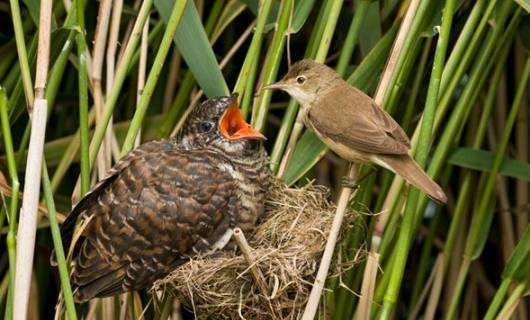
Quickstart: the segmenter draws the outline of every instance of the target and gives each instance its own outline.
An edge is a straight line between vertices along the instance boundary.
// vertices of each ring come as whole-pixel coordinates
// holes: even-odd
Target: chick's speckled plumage
[[[147,287],[195,254],[208,251],[219,245],[219,241],[224,240],[231,229],[237,226],[248,232],[252,230],[257,220],[264,211],[264,200],[270,177],[266,154],[259,141],[247,139],[228,140],[218,130],[219,120],[233,98],[221,97],[207,100],[195,109],[188,119],[181,133],[176,140],[153,141],[142,145],[131,152],[115,165],[106,179],[102,180],[75,206],[62,227],[65,248],[69,247],[76,220],[80,216],[91,219],[76,244],[73,255],[75,263],[72,279],[76,300],[82,301]]]

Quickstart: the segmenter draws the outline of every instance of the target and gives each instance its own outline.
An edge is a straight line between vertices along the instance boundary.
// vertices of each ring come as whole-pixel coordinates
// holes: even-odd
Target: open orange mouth
[[[265,136],[255,129],[249,124],[245,121],[239,108],[237,102],[237,98],[232,98],[230,105],[226,110],[222,116],[219,121],[219,125],[220,131],[224,137],[231,140],[248,139],[253,139],[266,140]]]

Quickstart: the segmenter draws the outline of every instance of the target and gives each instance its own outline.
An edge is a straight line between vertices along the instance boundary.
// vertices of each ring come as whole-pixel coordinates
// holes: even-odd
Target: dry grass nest
[[[193,311],[199,319],[213,318],[218,319],[298,319],[305,306],[325,245],[330,230],[336,207],[329,199],[329,192],[326,188],[310,184],[302,188],[289,188],[277,181],[269,194],[266,206],[266,215],[258,225],[253,235],[245,235],[251,248],[251,264],[238,249],[224,250],[208,256],[198,257],[181,266],[164,279],[157,282],[155,287],[164,288],[174,294],[186,308]],[[359,254],[348,255],[358,257],[349,261],[334,262],[330,274],[337,276],[358,261]],[[346,213],[342,229],[342,235],[352,226],[357,216],[352,210]],[[261,274],[268,292],[263,293],[255,278],[251,266]]]

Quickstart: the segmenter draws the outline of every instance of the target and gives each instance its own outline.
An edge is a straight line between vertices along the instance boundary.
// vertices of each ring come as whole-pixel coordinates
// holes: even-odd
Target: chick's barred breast
[[[136,149],[117,164],[109,177],[103,181],[75,207],[64,226],[63,232],[70,235],[77,216],[83,212],[86,217],[92,217],[76,246],[74,253],[76,263],[72,277],[77,300],[84,301],[96,296],[108,296],[121,292],[144,288],[186,260],[188,256],[200,251],[208,250],[228,229],[240,204],[235,193],[233,178],[217,166],[223,156],[208,150],[179,150],[171,142],[150,142]]]

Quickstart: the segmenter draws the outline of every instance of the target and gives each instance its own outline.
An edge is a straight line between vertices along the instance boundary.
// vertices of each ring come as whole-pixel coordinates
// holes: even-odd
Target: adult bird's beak
[[[230,140],[249,139],[266,140],[266,137],[258,131],[245,121],[240,110],[238,106],[237,99],[233,98],[229,106],[226,110],[222,116],[219,121],[219,126],[221,134],[226,138]]]
[[[287,87],[287,83],[281,80],[280,81],[262,87],[262,90],[267,90],[280,89],[284,89]]]

